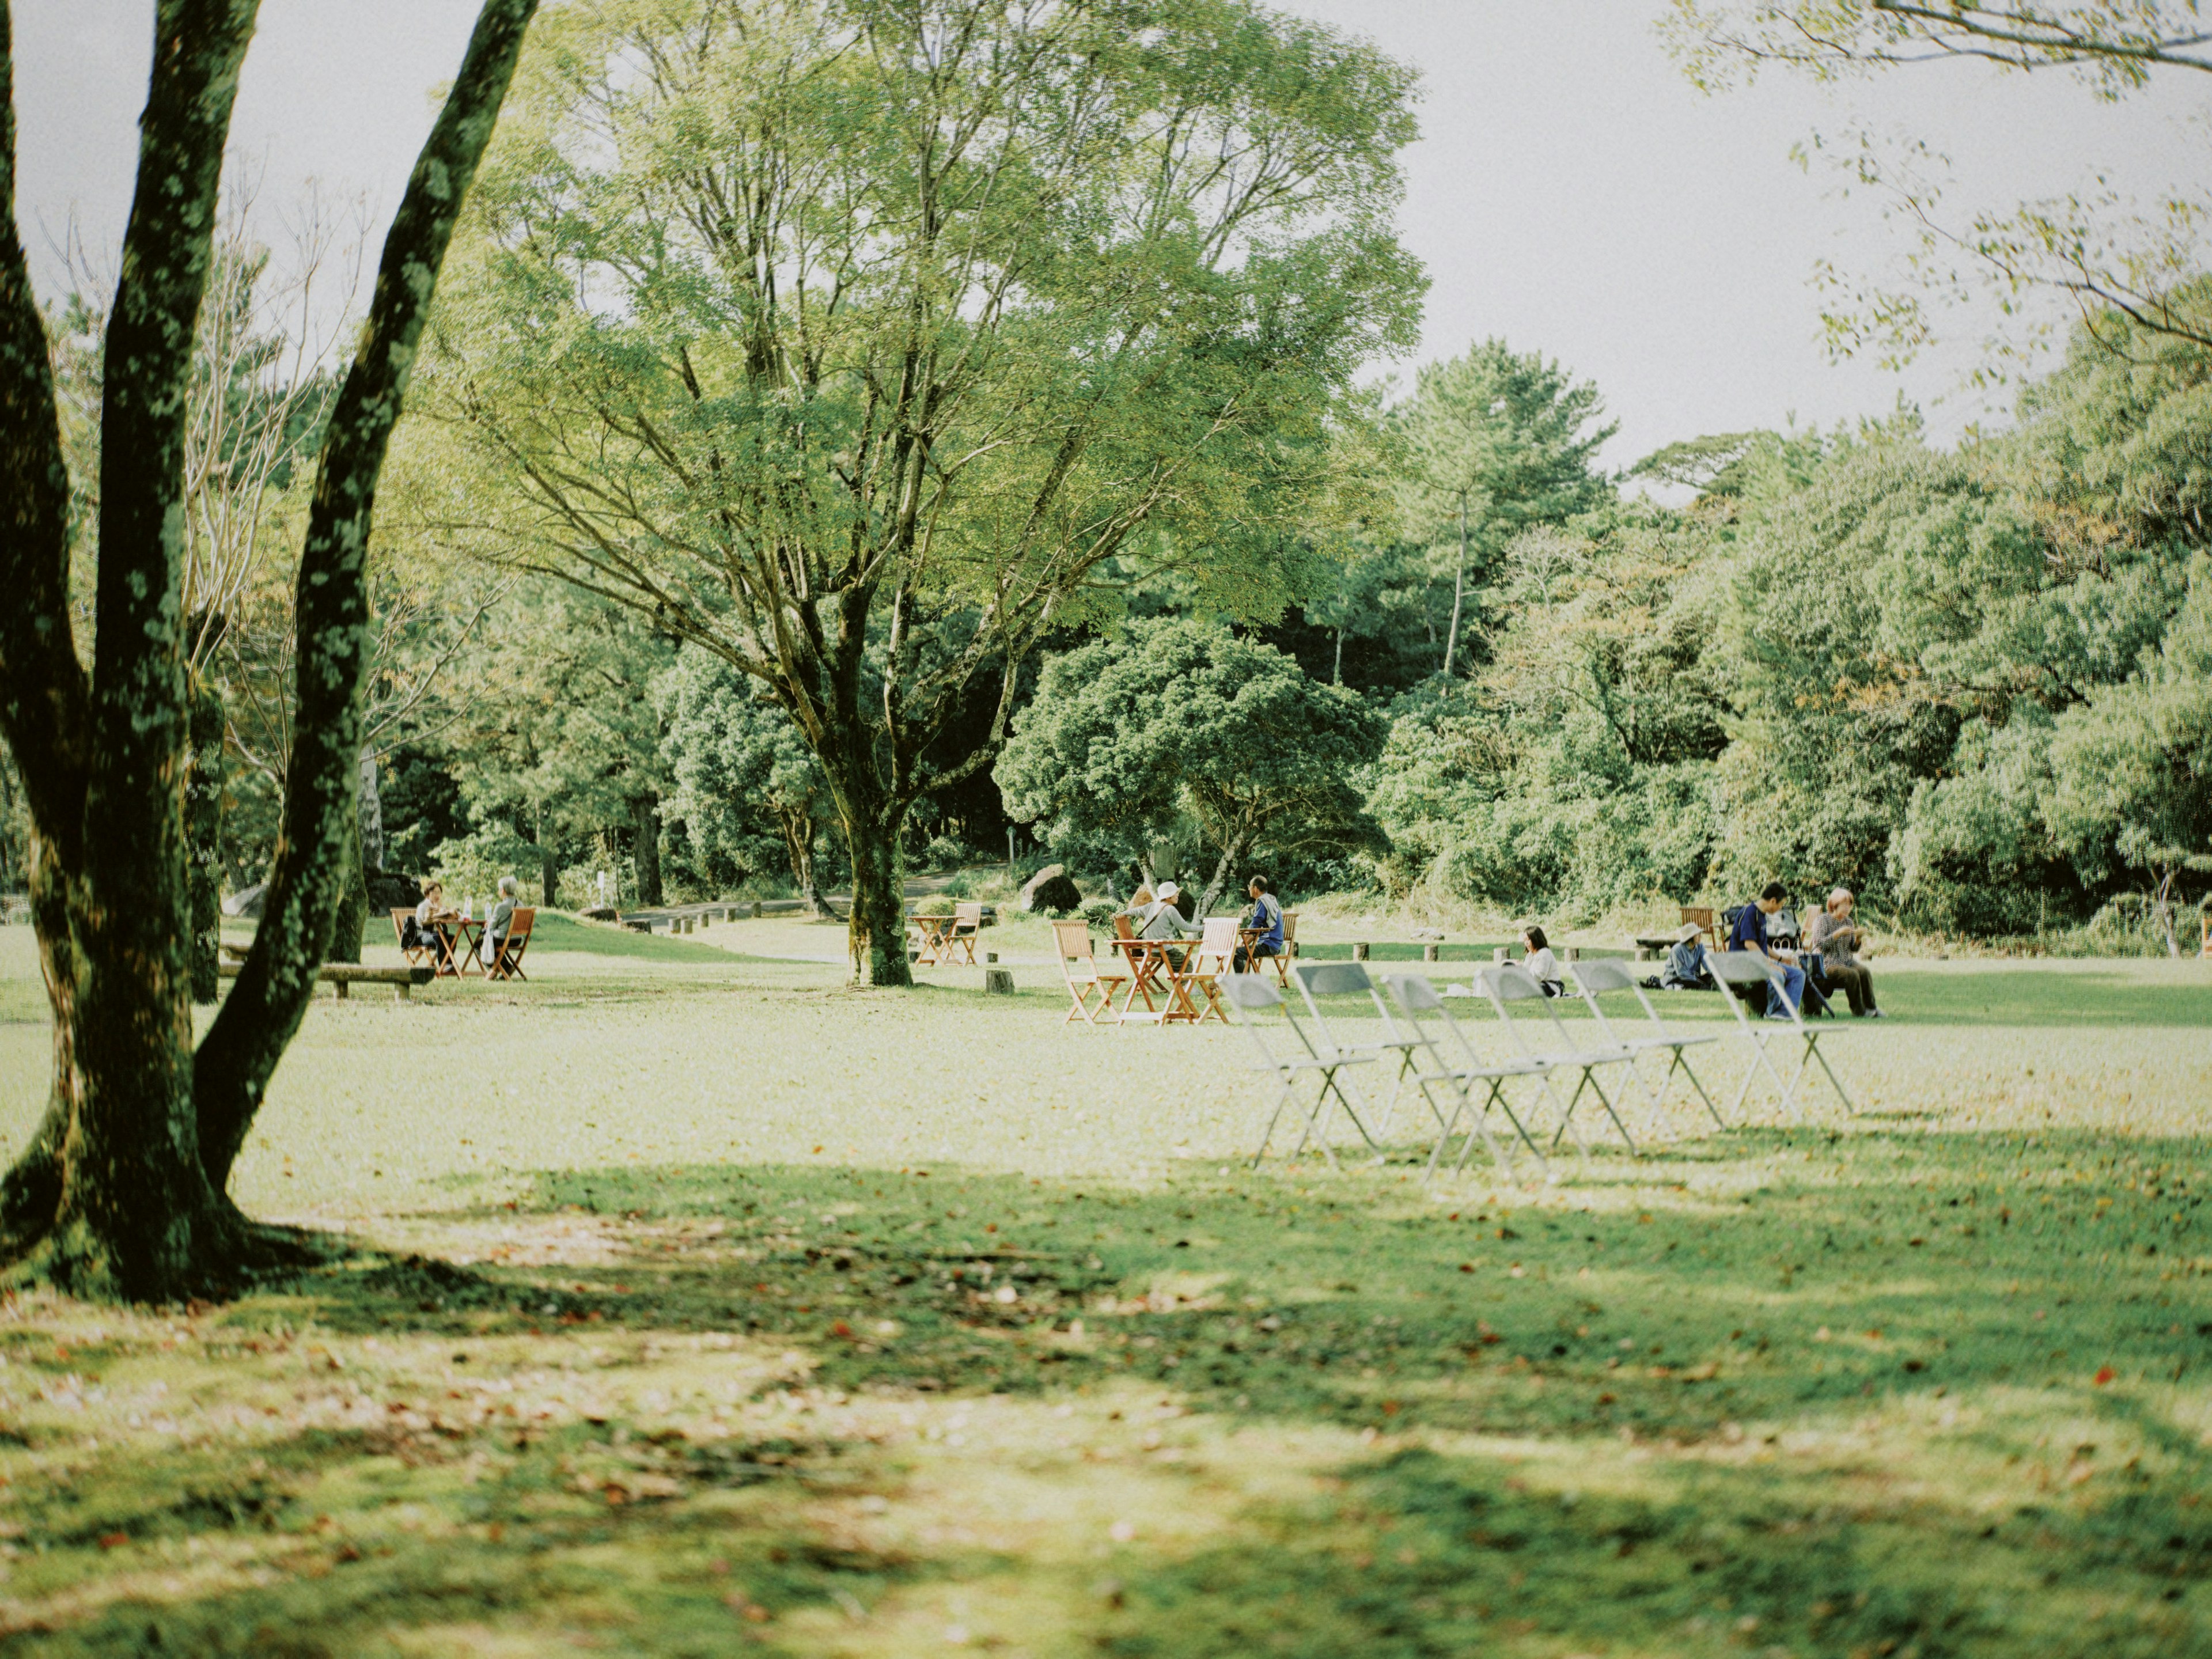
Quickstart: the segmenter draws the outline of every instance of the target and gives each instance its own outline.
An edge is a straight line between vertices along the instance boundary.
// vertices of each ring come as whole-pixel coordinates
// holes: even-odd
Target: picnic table
[[[910,919],[917,934],[915,960],[922,963],[952,963],[964,951],[967,963],[975,963],[975,944],[982,923],[983,905],[980,902],[964,902],[945,915],[917,914]]]
[[[917,915],[911,920],[917,934],[916,947],[918,962],[933,965],[948,951],[956,918],[951,914],[940,915]]]
[[[1117,1018],[1122,1022],[1197,1023],[1202,1016],[1189,997],[1189,978],[1177,970],[1169,953],[1170,947],[1184,941],[1116,938],[1115,944],[1128,961],[1132,979]],[[1152,990],[1160,989],[1168,1004],[1164,1011],[1153,1002]],[[1148,1012],[1140,1016],[1133,1013],[1133,1003],[1141,995]],[[1186,946],[1194,951],[1194,943]]]

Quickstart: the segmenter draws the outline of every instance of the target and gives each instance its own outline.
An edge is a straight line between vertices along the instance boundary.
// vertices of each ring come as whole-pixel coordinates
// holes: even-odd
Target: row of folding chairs
[[[1427,1170],[1432,1176],[1457,1142],[1452,1168],[1463,1169],[1479,1142],[1510,1179],[1514,1163],[1507,1141],[1516,1142],[1549,1176],[1549,1156],[1567,1139],[1585,1158],[1590,1147],[1575,1115],[1588,1097],[1632,1154],[1640,1149],[1623,1113],[1633,1080],[1641,1079],[1654,1121],[1662,1118],[1676,1072],[1683,1073],[1717,1127],[1727,1121],[1690,1060],[1689,1050],[1719,1042],[1719,1036],[1670,1029],[1644,988],[1621,963],[1600,958],[1570,965],[1593,1023],[1577,1034],[1526,970],[1510,963],[1476,971],[1474,990],[1489,1001],[1512,1053],[1489,1054],[1425,975],[1397,973],[1375,980],[1361,963],[1305,963],[1291,970],[1304,1015],[1275,988],[1253,975],[1227,975],[1222,989],[1260,1052],[1257,1071],[1272,1074],[1277,1086],[1255,1164],[1263,1158],[1285,1115],[1297,1106],[1299,1131],[1293,1158],[1313,1146],[1334,1166],[1329,1121],[1340,1111],[1376,1157],[1382,1157],[1408,1084],[1428,1113],[1434,1137]],[[1788,1030],[1755,1026],[1730,995],[1753,1054],[1734,1105],[1740,1111],[1762,1068],[1773,1080],[1786,1109],[1802,1118],[1796,1096],[1808,1068],[1816,1060],[1848,1109],[1851,1102],[1818,1046],[1822,1033],[1791,1007]],[[1346,1040],[1331,1027],[1322,1000],[1364,997],[1381,1023],[1379,1040]],[[1354,1079],[1362,1067],[1381,1064],[1390,1073],[1389,1092],[1378,1115],[1370,1112]],[[1632,996],[1644,1015],[1643,1027],[1622,1031],[1607,1013],[1606,996]],[[1784,1036],[1803,1043],[1796,1073],[1785,1085],[1768,1048]],[[1655,1079],[1638,1064],[1647,1054],[1668,1056],[1666,1070]],[[1506,1090],[1515,1081],[1534,1085],[1517,1109]],[[1554,1079],[1575,1078],[1564,1098]],[[1548,1121],[1529,1127],[1539,1103]]]

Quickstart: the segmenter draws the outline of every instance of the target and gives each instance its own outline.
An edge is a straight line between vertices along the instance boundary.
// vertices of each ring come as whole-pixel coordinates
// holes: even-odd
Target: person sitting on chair
[[[1790,1019],[1801,1005],[1804,995],[1805,975],[1801,968],[1766,947],[1765,920],[1783,908],[1787,891],[1779,882],[1769,882],[1757,900],[1741,908],[1732,926],[1728,950],[1752,953],[1775,963],[1782,972],[1784,984],[1778,987],[1769,981],[1766,1015],[1771,1019]]]
[[[1532,924],[1522,930],[1525,955],[1522,966],[1550,999],[1565,995],[1564,975],[1540,925]]]
[[[1701,990],[1713,988],[1714,981],[1705,963],[1701,928],[1695,923],[1685,923],[1678,932],[1660,977],[1662,989]]]
[[[1820,954],[1827,981],[1844,989],[1854,1018],[1886,1018],[1876,1006],[1870,970],[1855,954],[1863,939],[1852,918],[1855,897],[1849,889],[1838,887],[1832,891],[1823,909],[1814,917],[1805,933],[1806,948]]]
[[[402,927],[402,946],[404,951],[425,950],[430,952],[434,961],[443,963],[450,951],[450,935],[439,919],[446,914],[442,884],[434,878],[424,882],[422,899]]]
[[[488,969],[496,965],[512,924],[513,915],[516,908],[517,882],[512,876],[500,878],[497,886],[497,898],[487,915],[481,938],[483,963]]]
[[[1187,925],[1176,902],[1181,891],[1174,882],[1162,882],[1150,902],[1132,910],[1132,930],[1136,939],[1146,940],[1175,940],[1189,937],[1200,931]],[[1164,952],[1176,971],[1180,972],[1186,952],[1172,945]]]
[[[1265,877],[1255,876],[1250,881],[1247,890],[1254,903],[1251,911],[1242,921],[1242,927],[1257,933],[1249,947],[1240,944],[1234,954],[1231,969],[1236,972],[1257,971],[1256,958],[1280,957],[1285,948],[1282,908]]]

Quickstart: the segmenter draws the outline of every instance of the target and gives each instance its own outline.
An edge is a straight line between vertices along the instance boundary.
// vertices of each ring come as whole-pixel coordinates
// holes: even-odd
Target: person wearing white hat
[[[1186,924],[1176,902],[1181,890],[1174,882],[1162,882],[1157,889],[1152,902],[1133,914],[1133,931],[1138,939],[1147,940],[1175,940],[1194,936],[1202,930]],[[1166,953],[1176,971],[1181,971],[1184,952],[1170,948]]]
[[[1683,924],[1678,932],[1660,977],[1661,988],[1668,989],[1709,989],[1714,985],[1705,964],[1701,928],[1694,922]]]

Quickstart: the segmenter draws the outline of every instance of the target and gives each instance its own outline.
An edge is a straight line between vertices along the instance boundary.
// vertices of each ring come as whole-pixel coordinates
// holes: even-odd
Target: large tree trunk
[[[632,799],[635,839],[634,856],[639,904],[655,908],[663,902],[663,889],[659,854],[660,823],[657,794],[647,793]]]
[[[203,682],[194,690],[191,716],[191,747],[186,803],[191,919],[190,973],[191,1000],[204,1005],[216,1002],[219,991],[222,805],[225,781],[225,714],[220,696],[212,685]]]
[[[484,0],[459,71],[420,155],[386,237],[362,342],[334,404],[313,489],[296,587],[298,733],[286,781],[284,813],[267,902],[252,952],[198,1055],[194,1073],[204,1162],[210,1181],[220,1192],[260,1105],[270,1077],[307,1012],[332,929],[345,841],[359,829],[356,798],[362,737],[358,695],[368,653],[365,562],[378,478],[415,362],[438,275],[463,201],[489,139],[538,0]]]
[[[553,846],[545,809],[541,805],[537,814],[535,839],[540,853],[540,868],[542,905],[550,909],[556,905],[558,883],[558,863],[556,850]]]
[[[360,963],[367,909],[365,862],[360,817],[356,810],[343,828],[338,890],[330,941],[325,956],[329,962],[352,964]]]
[[[12,27],[0,3],[0,721],[24,777],[33,823],[33,905],[55,1020],[54,1078],[47,1118],[0,1189],[11,1269],[87,1295],[158,1303],[228,1287],[258,1241],[222,1190],[270,1074],[304,1010],[328,934],[343,824],[352,814],[366,606],[362,558],[377,477],[459,203],[488,138],[536,0],[487,0],[463,67],[394,219],[360,353],[333,409],[300,563],[298,733],[268,912],[240,980],[196,1060],[191,1048],[190,896],[184,795],[191,735],[180,617],[183,423],[227,128],[257,0],[160,0],[135,189],[105,349],[93,672],[88,682],[76,659],[69,600],[68,494],[47,348],[15,221]]]
[[[865,975],[866,982],[877,987],[904,987],[914,983],[906,944],[902,861],[899,842],[904,812],[885,809],[848,816],[843,822],[852,868],[854,896],[848,923],[848,940],[856,975]]]
[[[50,1115],[9,1197],[47,1194],[52,1208],[15,1233],[18,1268],[80,1293],[131,1300],[168,1301],[209,1286],[221,1273],[232,1231],[201,1166],[191,1084],[191,930],[184,793],[191,731],[179,611],[184,390],[210,258],[212,208],[239,66],[255,19],[255,0],[192,5],[162,0],[120,280],[105,343],[94,659],[80,752],[66,763],[82,790],[57,788],[55,734],[28,727],[23,693],[37,689],[75,706],[82,682],[9,646],[6,733],[26,771],[42,779],[33,805],[41,845],[35,907],[58,1034]],[[20,355],[39,327],[28,298],[13,214],[12,32],[8,33],[7,243],[0,251],[9,386],[0,448],[30,447],[32,465],[44,466],[52,420],[51,381]],[[9,602],[66,642],[68,622],[38,616],[43,568],[68,551],[48,539],[40,501],[9,501]]]

